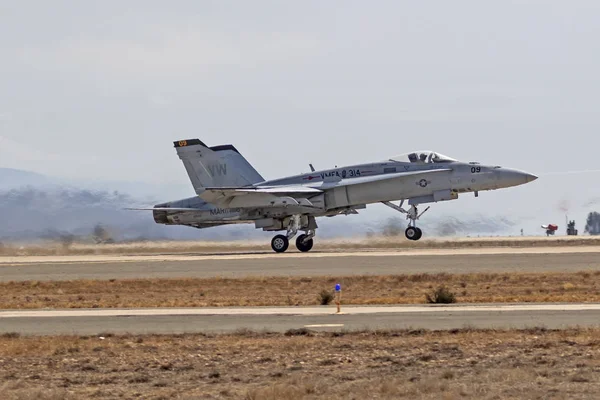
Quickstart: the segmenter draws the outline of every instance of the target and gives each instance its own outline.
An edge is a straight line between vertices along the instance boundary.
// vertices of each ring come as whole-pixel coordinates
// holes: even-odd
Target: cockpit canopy
[[[393,161],[409,163],[447,163],[454,162],[458,161],[439,153],[430,151],[418,151],[404,154],[391,158],[390,161]]]

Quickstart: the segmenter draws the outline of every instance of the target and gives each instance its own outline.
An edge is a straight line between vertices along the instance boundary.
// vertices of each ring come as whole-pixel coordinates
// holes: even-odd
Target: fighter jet
[[[516,186],[534,181],[537,177],[527,172],[491,165],[482,165],[476,162],[462,162],[433,151],[416,151],[380,161],[317,171],[310,165],[311,172],[272,180],[265,180],[233,145],[208,146],[199,139],[174,141],[174,147],[186,170],[197,196],[161,204],[143,210],[151,210],[156,223],[168,225],[182,225],[198,228],[206,228],[230,224],[253,223],[257,229],[285,233],[276,235],[271,242],[272,249],[278,253],[286,252],[291,240],[297,236],[295,246],[302,252],[311,251],[317,227],[317,218],[356,214],[370,204],[381,203],[405,215],[409,223],[404,235],[410,240],[420,240],[422,232],[416,223],[429,208],[419,212],[420,205],[458,199],[459,194],[472,192],[477,197],[479,192]]]

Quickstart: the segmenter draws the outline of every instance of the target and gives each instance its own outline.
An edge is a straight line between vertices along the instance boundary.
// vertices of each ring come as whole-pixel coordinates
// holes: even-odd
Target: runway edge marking
[[[242,315],[273,316],[281,315],[298,316],[332,315],[332,308],[328,307],[267,307],[263,308],[225,308],[221,309],[207,308],[178,308],[132,309],[80,309],[58,310],[0,310],[0,318],[40,318],[73,317],[147,317],[170,316],[238,316]],[[576,311],[600,311],[600,303],[573,303],[569,304],[514,304],[447,306],[345,306],[345,315],[394,313],[398,314],[417,313],[451,313],[504,312],[557,311],[561,312]]]

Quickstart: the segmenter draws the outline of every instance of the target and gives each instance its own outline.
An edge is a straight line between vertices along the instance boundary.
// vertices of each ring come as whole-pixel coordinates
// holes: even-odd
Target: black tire
[[[407,239],[412,240],[418,240],[418,228],[412,227],[408,227],[405,232],[405,235]]]
[[[271,242],[271,246],[274,251],[278,253],[282,253],[286,251],[288,249],[289,245],[289,241],[286,235],[278,235],[273,238]]]
[[[417,241],[417,240],[421,239],[421,238],[423,234],[422,230],[420,228],[416,227],[415,229],[417,230],[417,235],[413,240]]]
[[[307,241],[303,244],[304,238],[307,236],[304,234],[302,234],[297,237],[296,242],[296,246],[299,251],[303,252],[307,252],[311,250],[313,246],[313,240],[312,238]]]

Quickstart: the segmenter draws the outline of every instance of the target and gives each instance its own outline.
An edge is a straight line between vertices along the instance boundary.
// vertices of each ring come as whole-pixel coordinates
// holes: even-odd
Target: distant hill
[[[146,206],[155,202],[149,200],[141,201],[128,195],[117,192],[97,191],[57,187],[43,188],[25,187],[0,191],[0,240],[32,240],[46,238],[58,238],[62,235],[73,235],[81,237],[90,236],[95,226],[101,224],[107,229],[115,240],[156,239],[199,239],[203,238],[230,239],[242,236],[249,230],[239,230],[225,229],[209,232],[186,227],[173,227],[155,224],[151,212],[145,211],[128,211],[123,208]]]
[[[3,190],[28,186],[36,186],[52,184],[53,180],[45,175],[29,171],[7,168],[0,168],[0,190]]]
[[[156,185],[140,182],[75,181],[52,177],[29,171],[7,168],[0,168],[0,240],[33,240],[43,238],[56,238],[67,234],[85,237],[90,234],[97,224],[102,224],[114,235],[115,240],[140,239],[199,239],[204,237],[218,239],[230,239],[242,236],[249,230],[230,227],[211,232],[201,231],[187,227],[175,227],[159,225],[155,223],[150,212],[125,211],[125,207],[146,207],[161,202],[190,196],[191,187],[174,185]]]
[[[124,211],[125,207],[153,205],[158,202],[151,196],[142,196],[136,197],[116,191],[119,186],[104,182],[93,182],[83,185],[33,172],[9,168],[0,168],[0,240],[24,240],[57,237],[64,234],[89,235],[97,224],[103,224],[113,231],[117,239],[143,238],[156,239],[171,239],[182,238],[191,239],[198,236],[193,229],[172,229],[154,224],[151,213]],[[130,187],[142,189],[150,185],[138,184]]]

